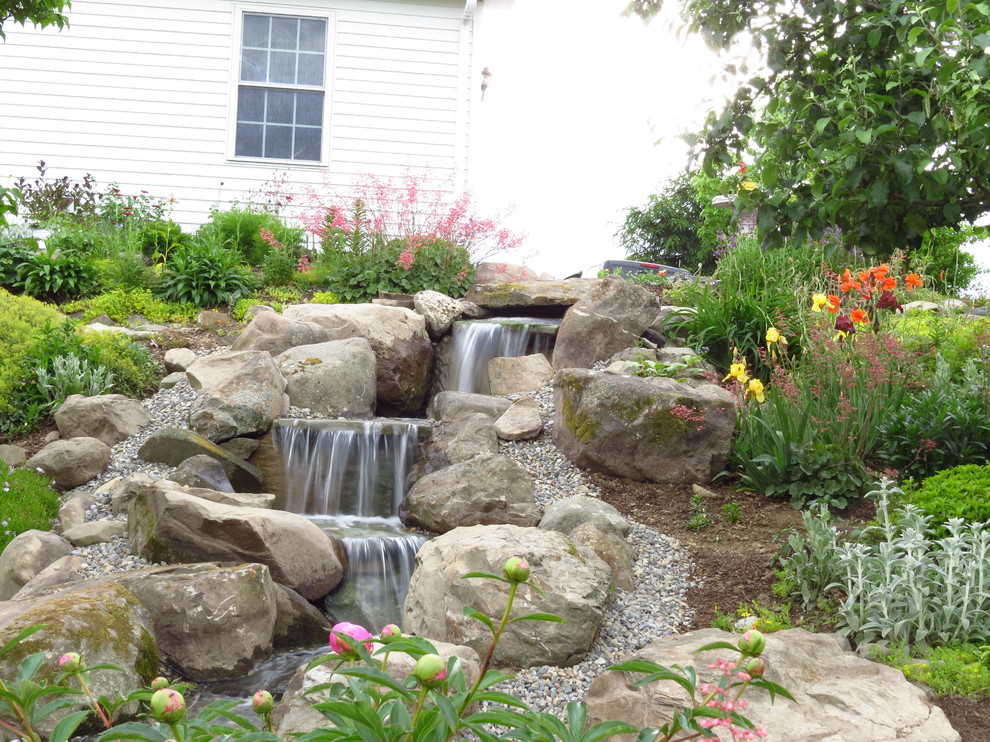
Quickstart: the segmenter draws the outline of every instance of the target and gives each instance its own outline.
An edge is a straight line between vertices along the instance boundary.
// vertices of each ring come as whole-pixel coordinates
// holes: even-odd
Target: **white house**
[[[115,182],[126,194],[146,190],[154,197],[177,199],[172,218],[188,226],[206,221],[210,206],[244,199],[276,173],[285,173],[293,189],[325,181],[344,184],[363,173],[389,177],[429,167],[430,177],[460,187],[468,181],[471,117],[481,94],[482,71],[472,55],[478,0],[157,0],[153,3],[122,0],[73,0],[67,30],[25,28],[7,23],[6,42],[0,44],[0,185],[22,175],[31,178],[40,159],[46,161],[50,176],[77,179],[90,172],[101,188]]]

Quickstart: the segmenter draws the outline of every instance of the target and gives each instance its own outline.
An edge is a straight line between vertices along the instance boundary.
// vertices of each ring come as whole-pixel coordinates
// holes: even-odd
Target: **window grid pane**
[[[320,162],[321,156],[325,95],[324,91],[294,90],[295,86],[322,87],[324,83],[327,19],[244,14],[243,26],[235,149],[235,156]],[[273,87],[258,87],[259,83]]]

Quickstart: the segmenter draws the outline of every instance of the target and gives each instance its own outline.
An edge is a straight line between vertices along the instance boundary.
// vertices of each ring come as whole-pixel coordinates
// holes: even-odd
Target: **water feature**
[[[453,326],[449,381],[446,390],[489,394],[488,362],[494,358],[503,357],[517,357],[530,354],[550,352],[561,320],[532,318],[494,318],[483,320],[456,321]]]
[[[272,427],[272,442],[283,463],[280,508],[306,516],[342,539],[348,558],[348,568],[341,588],[327,598],[325,608],[332,620],[358,622],[374,631],[387,623],[400,623],[402,606],[417,551],[426,538],[406,531],[398,518],[398,508],[406,492],[418,440],[418,425],[409,421],[281,420]]]

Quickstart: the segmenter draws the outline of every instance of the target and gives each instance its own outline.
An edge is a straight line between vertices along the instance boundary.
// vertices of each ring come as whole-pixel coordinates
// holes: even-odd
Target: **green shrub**
[[[951,373],[955,375],[961,372],[963,365],[968,358],[979,358],[990,361],[990,318],[958,314],[944,314],[927,311],[912,311],[889,323],[889,329],[904,345],[906,349],[918,354],[919,360],[925,367],[928,373],[934,373],[936,357],[940,356],[949,363]]]
[[[990,464],[967,464],[942,471],[924,479],[915,486],[906,486],[904,490],[908,502],[918,507],[931,517],[936,532],[943,536],[946,531],[944,525],[950,518],[962,518],[969,522],[981,522],[990,521]]]
[[[54,226],[51,236],[45,240],[46,246],[51,249],[62,251],[68,251],[92,259],[100,257],[109,257],[114,253],[120,238],[116,235],[110,235],[100,227],[82,223],[70,222],[62,222]]]
[[[82,333],[81,341],[88,357],[95,357],[98,363],[112,373],[114,380],[110,391],[134,398],[142,398],[155,391],[164,373],[164,368],[152,358],[150,351],[143,345],[133,341],[121,332],[91,332]]]
[[[310,303],[317,304],[334,304],[338,303],[338,299],[336,295],[329,291],[316,291],[310,300]]]
[[[118,323],[125,324],[131,315],[140,314],[153,323],[190,322],[197,316],[198,309],[190,304],[179,304],[162,300],[154,296],[151,291],[145,288],[116,288],[101,294],[64,305],[63,310],[70,313],[83,311],[82,319],[87,322],[100,315],[105,314]]]
[[[327,266],[326,285],[341,302],[355,303],[366,302],[378,297],[380,292],[412,294],[422,290],[435,290],[456,298],[464,295],[473,282],[474,272],[467,250],[439,239],[413,244],[403,239],[393,239],[384,243],[369,237],[367,242],[356,248],[338,249],[328,252],[323,259]]]
[[[14,537],[29,530],[50,531],[52,526],[52,520],[57,516],[60,503],[60,496],[51,486],[51,480],[46,476],[33,470],[20,468],[12,469],[0,460],[0,500],[4,504],[0,516],[0,553]]]
[[[46,402],[46,411],[51,412],[71,395],[97,396],[108,392],[114,384],[114,375],[105,367],[75,355],[62,355],[53,358],[50,368],[39,367],[35,371],[37,389]]]
[[[36,245],[25,241],[12,241],[5,243],[0,243],[0,287],[20,292],[21,286],[18,271],[19,266],[29,261],[37,251]]]
[[[291,283],[295,275],[298,258],[284,248],[271,249],[263,258],[262,265],[265,286],[279,286]]]
[[[0,418],[9,410],[9,403],[14,390],[19,384],[24,375],[24,360],[37,341],[46,325],[57,325],[65,320],[56,308],[26,296],[15,296],[0,287]]]
[[[871,646],[870,659],[884,663],[901,671],[909,681],[926,685],[937,696],[962,696],[974,698],[984,698],[990,695],[990,665],[987,661],[987,648],[971,644],[962,644],[944,647],[931,647],[921,653],[920,657],[914,658],[903,645],[884,647],[877,645]]]
[[[266,254],[273,248],[262,237],[261,230],[265,229],[290,253],[297,259],[301,250],[304,231],[300,228],[290,227],[270,213],[235,206],[227,211],[212,210],[209,222],[201,227],[196,234],[197,238],[213,244],[220,244],[239,252],[242,259],[253,267],[260,267]]]
[[[923,478],[941,470],[965,464],[985,462],[990,452],[990,378],[982,366],[971,359],[967,361],[960,374],[953,378],[948,361],[938,356],[935,373],[922,390],[904,396],[902,403],[879,421],[880,436],[876,456],[881,465],[898,471],[900,478]]]
[[[174,254],[162,274],[162,280],[158,290],[161,297],[168,301],[181,304],[189,303],[202,308],[216,307],[225,304],[234,304],[239,299],[249,294],[255,285],[254,277],[248,269],[239,263],[239,253],[207,243],[197,243],[191,247]]]
[[[60,302],[93,292],[98,282],[98,273],[95,265],[82,255],[69,250],[58,251],[49,246],[47,250],[34,253],[18,267],[17,274],[18,285],[25,293],[34,298],[45,301]]]

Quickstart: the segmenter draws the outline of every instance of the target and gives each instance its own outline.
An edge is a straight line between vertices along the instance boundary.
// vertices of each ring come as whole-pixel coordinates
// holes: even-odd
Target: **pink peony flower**
[[[329,643],[331,648],[335,653],[344,657],[357,658],[357,653],[346,644],[337,634],[343,634],[357,641],[362,641],[366,639],[371,639],[374,637],[368,630],[361,626],[347,622],[342,622],[333,626],[329,638]],[[373,648],[373,642],[364,642],[365,648],[370,652]]]

